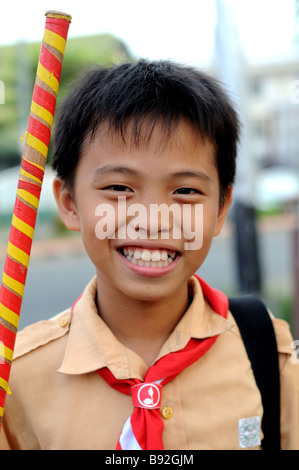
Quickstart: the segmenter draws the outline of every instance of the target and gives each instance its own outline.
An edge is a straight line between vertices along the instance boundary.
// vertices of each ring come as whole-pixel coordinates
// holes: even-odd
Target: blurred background
[[[22,137],[26,131],[38,58],[43,34],[45,11],[54,9],[72,14],[72,18],[66,50],[57,105],[67,92],[69,84],[80,72],[96,63],[106,65],[146,57],[154,60],[168,59],[198,67],[214,75],[223,83],[239,110],[243,125],[243,137],[240,144],[235,199],[230,215],[221,235],[215,239],[210,253],[204,265],[198,272],[213,286],[225,291],[229,295],[252,293],[261,296],[275,315],[288,320],[295,338],[299,339],[299,43],[299,0],[169,0],[145,2],[141,0],[111,0],[105,3],[87,0],[83,3],[69,1],[28,0],[24,3],[12,1],[1,6],[0,31],[0,273],[3,271],[23,147]],[[86,257],[79,235],[66,232],[60,221],[52,194],[53,173],[48,165],[45,175],[27,279],[19,328],[54,315],[71,305],[94,273],[94,268]],[[48,162],[51,162],[52,149],[50,145]]]

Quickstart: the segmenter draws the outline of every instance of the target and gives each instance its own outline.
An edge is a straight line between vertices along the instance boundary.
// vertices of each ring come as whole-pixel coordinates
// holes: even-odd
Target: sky
[[[71,14],[72,18],[69,33],[69,38],[78,36],[108,32],[123,40],[135,56],[149,58],[154,60],[170,59],[192,65],[199,65],[210,61],[213,50],[216,12],[215,11],[215,0],[108,0],[104,1],[86,0],[79,2],[72,0],[27,0],[23,2],[12,0],[6,0],[1,4],[0,29],[0,46],[22,40],[29,41],[38,41],[42,39],[45,20],[44,15],[47,10],[57,10]],[[294,0],[226,0],[231,4],[235,4],[241,43],[249,60],[256,62],[267,60],[283,60],[288,56],[291,46],[294,33]]]

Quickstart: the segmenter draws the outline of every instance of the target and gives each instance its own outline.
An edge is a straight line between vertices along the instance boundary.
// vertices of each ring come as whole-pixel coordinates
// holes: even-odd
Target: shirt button
[[[69,319],[68,317],[64,317],[60,319],[60,325],[62,328],[65,327],[69,324]]]
[[[173,411],[171,407],[167,406],[165,407],[161,410],[161,414],[164,419],[170,419],[173,415]]]

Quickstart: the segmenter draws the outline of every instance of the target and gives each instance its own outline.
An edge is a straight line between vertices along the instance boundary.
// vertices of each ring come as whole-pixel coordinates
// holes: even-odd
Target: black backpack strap
[[[249,295],[236,298],[229,298],[229,305],[230,310],[235,319],[239,329],[249,358],[251,363],[256,382],[261,394],[264,413],[262,421],[262,428],[264,435],[262,442],[262,446],[263,450],[280,450],[280,382],[278,353],[276,339],[273,324],[268,311],[260,299]]]

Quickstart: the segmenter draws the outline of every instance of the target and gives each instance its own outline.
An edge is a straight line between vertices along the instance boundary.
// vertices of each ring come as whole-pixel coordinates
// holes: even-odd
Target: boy
[[[260,449],[263,436],[260,427],[263,410],[261,399],[240,333],[228,308],[227,298],[194,275],[206,259],[213,237],[220,233],[231,203],[239,129],[238,117],[228,99],[215,80],[193,69],[166,62],[152,63],[142,60],[134,64],[125,64],[109,69],[95,69],[87,75],[65,100],[56,125],[54,168],[58,174],[54,184],[54,193],[62,219],[70,230],[80,231],[86,251],[95,267],[96,274],[72,308],[48,321],[28,327],[18,335],[10,382],[12,395],[7,397],[1,435],[2,448],[23,449],[237,449],[241,448]],[[281,444],[283,449],[298,449],[298,369],[291,359],[291,338],[286,322],[273,319],[278,344],[281,382]]]

